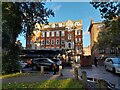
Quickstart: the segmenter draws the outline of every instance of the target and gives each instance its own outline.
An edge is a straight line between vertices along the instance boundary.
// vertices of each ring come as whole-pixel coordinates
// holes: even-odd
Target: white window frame
[[[45,37],[45,32],[42,32],[42,36],[40,37]]]
[[[51,32],[51,33],[52,38],[53,37],[55,36],[54,31]]]
[[[77,35],[77,30],[75,30],[75,35]]]
[[[77,34],[80,35],[81,35],[81,31],[79,30],[77,30]]]
[[[50,40],[49,39],[46,40],[46,45],[50,45]],[[47,41],[49,41],[47,42]],[[49,43],[48,43],[49,42]]]
[[[43,40],[42,42],[41,40],[41,45],[45,45],[45,40]]]
[[[53,38],[51,41],[51,45],[54,45],[55,44],[55,40]],[[54,44],[53,42],[54,40]]]
[[[65,40],[63,38],[61,41],[61,45],[64,45],[65,44]],[[64,43],[63,44],[63,42],[64,42]]]
[[[60,44],[60,40],[58,39],[56,39],[56,45],[59,45]],[[58,42],[57,43],[57,41],[58,41]]]
[[[71,34],[68,34],[68,40],[71,40],[72,36]]]
[[[61,36],[65,36],[65,31],[61,31]]]
[[[46,33],[46,37],[50,37],[50,32],[48,30]]]
[[[81,42],[81,38],[78,38],[78,42]]]
[[[75,40],[76,44],[78,41],[76,37]]]
[[[56,31],[56,36],[60,36],[60,32],[58,31]]]

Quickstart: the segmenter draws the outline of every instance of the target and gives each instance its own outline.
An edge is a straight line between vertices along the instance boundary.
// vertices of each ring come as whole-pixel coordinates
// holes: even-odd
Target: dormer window
[[[62,23],[59,23],[59,27],[62,27]]]
[[[55,24],[52,24],[52,28],[55,28]]]
[[[79,26],[80,24],[80,22],[75,22],[75,26]]]

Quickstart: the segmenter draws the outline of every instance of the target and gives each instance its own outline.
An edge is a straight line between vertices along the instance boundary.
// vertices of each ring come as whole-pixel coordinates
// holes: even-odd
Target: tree
[[[34,32],[32,32],[34,28],[34,25],[37,23],[41,24],[39,25],[44,24],[48,24],[48,21],[47,20],[51,15],[54,16],[54,12],[50,9],[44,7],[45,3],[41,2],[27,2],[29,3],[24,2],[22,3],[20,3],[20,9],[22,17],[23,32],[24,32],[28,35],[30,35]]]
[[[120,6],[120,2],[91,2],[91,3],[93,6],[94,7],[97,9],[99,9],[100,12],[102,17],[104,20],[105,26],[104,30],[101,31],[98,36],[98,48],[103,48],[110,47],[111,49],[113,46],[116,50],[116,52],[119,47],[120,49],[120,45],[119,41],[120,43],[120,37],[119,39],[120,33],[120,12],[119,8]],[[117,52],[116,55],[117,57]]]
[[[118,17],[116,16],[120,16],[120,12],[119,8],[120,6],[120,2],[102,2],[103,1],[101,0],[101,2],[89,2],[93,5],[94,8],[95,6],[95,9],[99,9],[100,12],[102,17],[103,18],[108,21],[113,20],[111,19]]]
[[[23,32],[28,34],[29,35],[30,35],[34,27],[34,25],[37,21],[39,23],[43,23],[47,24],[48,23],[46,18],[49,18],[50,15],[54,15],[55,14],[51,10],[44,7],[44,3],[40,2],[20,2],[22,3],[17,2],[13,3],[14,2],[2,2],[2,28],[2,46],[3,44],[2,50],[3,48],[2,54],[3,52],[2,57],[3,61],[2,66],[4,74],[5,73],[9,73],[14,72],[18,65],[17,64],[19,63],[17,63],[19,52],[19,46],[16,44],[15,43],[18,36],[18,34],[22,33]]]
[[[22,28],[21,25],[21,18],[19,10],[19,6],[17,4],[19,3],[6,2],[8,3],[3,2],[2,5],[2,50],[3,48],[2,53],[2,69],[3,73],[11,73],[16,71],[19,67],[18,66],[18,62],[17,64],[19,50],[18,46],[15,45],[15,43],[16,39]]]

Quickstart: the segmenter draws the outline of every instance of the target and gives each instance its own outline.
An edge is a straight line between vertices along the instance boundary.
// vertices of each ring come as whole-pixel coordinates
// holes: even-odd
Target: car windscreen
[[[114,64],[120,64],[120,58],[114,58],[113,61]]]
[[[54,62],[50,59],[48,59],[48,61],[53,63]]]

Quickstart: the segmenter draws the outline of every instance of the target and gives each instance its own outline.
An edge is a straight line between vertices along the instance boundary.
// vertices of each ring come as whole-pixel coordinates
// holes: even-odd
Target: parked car
[[[28,65],[26,62],[21,60],[22,61],[18,61],[21,67],[24,68]]]
[[[58,58],[53,58],[52,61],[53,61],[58,65],[60,65],[61,60]]]
[[[57,71],[59,71],[59,66],[61,65],[63,67],[62,61],[58,58],[53,58],[52,61],[54,61],[56,63],[57,67]]]
[[[53,70],[53,65],[55,64],[57,66],[55,62],[48,58],[36,58],[32,60],[32,66],[33,70],[40,70],[40,67],[43,66],[44,66],[44,69],[47,70]]]
[[[111,71],[115,73],[120,73],[120,58],[106,58],[104,63],[105,69]]]

